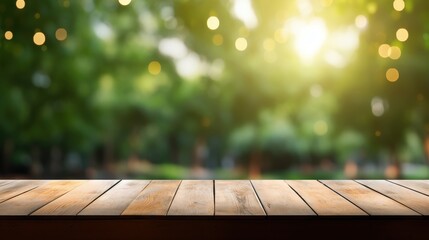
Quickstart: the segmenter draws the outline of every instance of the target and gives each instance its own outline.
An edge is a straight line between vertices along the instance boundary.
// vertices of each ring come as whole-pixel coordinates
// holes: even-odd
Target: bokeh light
[[[396,35],[397,39],[402,42],[404,42],[408,39],[409,35],[408,31],[404,28],[401,28],[397,30]]]
[[[294,36],[294,45],[295,49],[300,57],[304,59],[310,59],[316,55],[319,51],[323,45],[327,37],[327,29],[324,20],[316,18],[309,21],[305,21],[297,19],[295,19],[290,22],[290,26],[292,33]]]
[[[16,3],[16,7],[19,9],[23,9],[24,8],[26,4],[24,0],[17,0]]]
[[[217,46],[219,46],[223,44],[223,36],[220,34],[215,34],[212,39],[213,44]]]
[[[355,19],[355,24],[357,28],[361,29],[365,29],[367,26],[368,22],[367,18],[363,15],[358,15]]]
[[[118,0],[119,4],[123,5],[121,6],[126,6],[130,4],[132,0]]]
[[[43,34],[45,33],[40,32],[36,32],[33,37],[33,40],[34,44],[39,45],[39,46],[44,44],[46,39],[45,35]]]
[[[207,26],[210,30],[214,30],[218,29],[218,28],[220,24],[220,23],[219,19],[215,16],[210,16],[207,20]]]
[[[158,75],[161,71],[161,64],[157,61],[153,61],[149,63],[148,68],[149,73],[153,75]]]
[[[373,14],[377,11],[378,7],[377,3],[373,2],[371,2],[367,4],[367,9],[370,14]]]
[[[384,101],[379,97],[374,97],[371,101],[371,110],[374,116],[379,117],[380,117],[384,114],[385,110],[385,108]]]
[[[385,58],[389,57],[390,51],[389,53],[390,49],[390,46],[387,44],[381,44],[378,49],[378,52],[381,57]]]
[[[55,35],[56,39],[60,41],[64,41],[67,37],[67,33],[66,29],[62,28],[60,28],[56,30]]]
[[[248,44],[246,39],[242,37],[238,38],[237,38],[235,42],[235,46],[238,51],[242,51],[246,50]]]
[[[11,40],[13,37],[13,33],[10,31],[6,31],[4,35],[4,36],[6,40]]]
[[[399,71],[395,68],[389,68],[386,72],[386,79],[390,82],[396,82],[399,78]]]
[[[81,165],[79,177],[86,175],[87,167],[95,170],[94,176],[110,176],[110,170],[104,168],[111,160],[113,176],[146,177],[167,163],[182,168],[193,178],[191,167],[206,172],[200,178],[245,177],[253,162],[249,160],[255,156],[264,168],[260,177],[291,177],[291,172],[298,172],[297,177],[310,177],[321,169],[329,171],[328,177],[368,177],[367,169],[375,169],[374,176],[384,173],[391,142],[401,150],[391,155],[404,157],[403,163],[420,165],[421,159],[426,159],[422,148],[426,137],[415,129],[429,129],[427,121],[415,121],[427,115],[425,84],[429,44],[428,24],[424,20],[429,11],[421,1],[390,0],[386,1],[363,0],[355,1],[313,0],[277,1],[268,4],[247,0],[214,1],[203,6],[199,0],[171,1],[152,3],[128,0],[88,1],[55,0],[55,4],[39,4],[26,0],[11,0],[0,3],[4,15],[0,25],[0,55],[5,57],[2,74],[4,79],[0,94],[4,99],[0,113],[11,118],[0,120],[0,129],[11,134],[0,140],[4,152],[10,156],[5,162],[17,162],[9,169],[20,169],[22,161],[26,177],[63,177],[60,173],[50,172],[49,162],[57,162],[64,166],[74,161],[74,153],[79,154]],[[132,160],[150,166],[150,172],[128,172],[127,167]],[[33,112],[40,112],[40,119],[21,129]],[[70,137],[70,148],[62,148],[63,133],[75,134]],[[62,159],[48,158],[58,145]],[[46,140],[46,146],[33,151],[32,146]],[[103,76],[109,76],[110,87],[106,89]],[[20,81],[20,70],[29,81]],[[99,111],[108,121],[99,121]],[[174,169],[170,175],[184,176]],[[413,118],[402,117],[403,113],[412,114]],[[32,166],[46,156],[40,166]],[[32,174],[37,168],[44,169],[39,173]],[[9,143],[15,150],[7,151]],[[69,109],[68,104],[80,107]],[[88,92],[95,96],[88,100]],[[44,126],[55,126],[54,131]],[[80,139],[87,141],[80,146]]]
[[[395,46],[391,46],[393,47],[390,47],[388,53],[389,51],[389,57],[394,60],[395,60],[399,59],[401,55],[401,51],[399,47]]]
[[[393,8],[397,11],[402,11],[405,7],[405,2],[402,0],[394,0],[393,4]]]

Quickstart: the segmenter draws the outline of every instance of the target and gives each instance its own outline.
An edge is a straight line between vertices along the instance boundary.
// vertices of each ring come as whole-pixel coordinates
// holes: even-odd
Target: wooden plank
[[[168,215],[214,215],[214,191],[213,180],[183,180],[176,194],[169,210]]]
[[[46,181],[40,180],[14,180],[12,181],[5,181],[0,187],[0,203],[5,201],[25,192],[35,188],[41,185],[46,183]]]
[[[13,182],[12,180],[0,180],[0,189],[4,186]],[[17,180],[15,181],[19,181],[21,180]]]
[[[429,180],[389,180],[389,181],[400,185],[406,187],[424,194],[429,196]]]
[[[287,180],[286,183],[295,190],[318,215],[368,215],[357,207],[316,180]]]
[[[420,193],[384,180],[356,180],[360,183],[365,185],[370,188],[403,204],[417,212],[424,215],[429,215],[429,197]]]
[[[27,215],[57,198],[85,182],[85,180],[53,180],[55,181],[50,181],[45,184],[25,193],[8,200],[0,204],[0,215]]]
[[[252,180],[252,183],[258,196],[262,203],[267,214],[268,215],[315,215],[314,211],[302,200],[300,196],[296,193],[282,180]]]
[[[249,180],[215,180],[215,215],[257,215],[261,216],[266,215],[257,197]]]
[[[75,215],[81,211],[81,210],[111,187],[119,181],[117,180],[91,180],[77,187],[58,198],[34,212],[30,215]]]
[[[137,197],[124,211],[121,215],[166,215],[171,203],[174,196],[181,181],[179,180],[153,180]]]
[[[416,212],[402,205],[397,202],[370,189],[352,180],[323,180],[322,182],[338,193],[352,202],[371,215],[419,215]]]
[[[89,205],[81,211],[78,215],[120,215],[126,208],[136,197],[150,182],[150,180],[123,180],[120,182],[107,192],[102,195]]]

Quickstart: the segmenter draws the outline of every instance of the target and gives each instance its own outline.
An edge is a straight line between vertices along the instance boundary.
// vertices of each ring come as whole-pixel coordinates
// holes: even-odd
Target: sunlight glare
[[[122,6],[126,6],[130,4],[131,2],[131,0],[118,0],[118,1]]]
[[[249,0],[235,0],[233,6],[233,13],[237,19],[241,20],[245,25],[248,28],[254,28],[258,25],[258,21],[253,9],[252,2]]]
[[[307,22],[300,20],[293,20],[291,23],[291,30],[294,37],[294,45],[295,49],[300,57],[305,60],[308,60],[314,57],[319,51],[325,42],[327,35],[327,31],[325,23],[321,18],[315,18]]]

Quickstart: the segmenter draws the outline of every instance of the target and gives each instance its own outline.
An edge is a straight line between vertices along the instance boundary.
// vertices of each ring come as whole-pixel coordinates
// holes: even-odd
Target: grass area
[[[124,172],[125,175],[130,178],[145,179],[246,179],[250,178],[245,169],[222,169],[190,168],[179,165],[171,164],[151,164],[136,168],[132,168],[132,173],[128,172]],[[331,170],[318,169],[316,168],[310,171],[299,168],[290,168],[290,169],[268,172],[263,172],[259,178],[264,179],[348,179],[341,168],[335,168]],[[429,175],[429,168],[425,165],[403,165],[402,174],[401,178],[406,179],[426,179]],[[358,175],[352,178],[357,179],[386,179],[383,169],[373,169],[370,171],[360,171]]]

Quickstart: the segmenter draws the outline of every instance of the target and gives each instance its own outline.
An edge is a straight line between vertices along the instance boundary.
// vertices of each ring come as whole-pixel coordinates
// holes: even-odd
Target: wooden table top
[[[274,216],[368,216],[372,215],[407,216],[429,215],[429,180],[0,180],[0,216],[46,215],[117,216],[121,215],[130,216]]]

